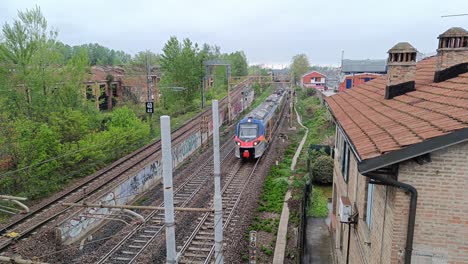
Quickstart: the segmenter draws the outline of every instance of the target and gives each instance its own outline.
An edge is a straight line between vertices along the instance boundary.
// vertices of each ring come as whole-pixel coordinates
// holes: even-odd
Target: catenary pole
[[[213,132],[213,141],[214,173],[214,205],[215,213],[214,211],[215,245],[215,264],[224,264],[223,253],[223,232],[222,209],[221,187],[220,186],[221,177],[220,162],[219,132],[219,118],[218,101],[213,99],[212,104]]]
[[[167,250],[166,263],[171,264],[176,263],[175,229],[173,196],[172,167],[171,135],[170,126],[170,116],[160,116],[161,132],[162,155],[163,175],[164,197],[165,214],[166,236],[166,252]]]

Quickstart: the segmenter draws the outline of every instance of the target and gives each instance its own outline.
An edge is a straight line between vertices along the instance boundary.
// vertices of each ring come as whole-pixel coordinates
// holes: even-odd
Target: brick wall
[[[393,199],[394,195],[392,188],[384,186],[375,186],[374,195],[374,214],[372,227],[370,231],[365,219],[368,179],[358,173],[356,158],[351,153],[349,177],[347,184],[341,173],[339,161],[339,155],[335,155],[334,184],[336,187],[336,193],[332,196],[338,199],[342,196],[347,196],[353,205],[353,213],[357,211],[359,214],[359,219],[357,224],[351,226],[351,239],[350,246],[349,263],[389,263],[391,251],[391,247],[392,234],[391,229],[393,218],[393,203],[389,203],[389,200]],[[348,232],[349,225],[340,223],[338,214],[339,200],[336,203],[337,223],[334,240],[338,263],[346,263]],[[342,246],[340,250],[340,241],[342,235]]]
[[[395,85],[415,80],[416,67],[416,63],[414,62],[407,62],[403,63],[389,63],[388,67],[387,80],[387,86]]]
[[[438,56],[437,71],[440,71],[448,68],[455,65],[468,62],[468,48],[461,48],[453,49],[449,48],[445,48],[443,49],[439,49],[438,52]]]
[[[417,205],[415,233],[414,238],[413,263],[468,263],[468,201],[468,193],[466,189],[468,181],[468,143],[464,143],[431,153],[432,162],[420,165],[412,161],[404,162],[400,164],[398,180],[413,185],[418,191],[419,196]],[[357,172],[357,161],[351,154],[349,179],[346,184],[342,175],[339,160],[339,151],[336,151],[334,174],[334,198],[339,199],[334,204],[337,215],[334,241],[338,263],[345,263],[346,259],[348,234],[348,225],[340,223],[338,214],[339,200],[341,196],[347,196],[353,205],[353,211],[359,213],[358,225],[352,226],[350,249],[350,263],[404,263],[404,256],[410,196],[402,190],[387,186],[375,185],[373,201],[373,221],[370,231],[365,220],[368,179]],[[340,250],[340,239],[342,246]]]
[[[413,263],[468,263],[468,193],[466,189],[468,185],[468,143],[463,143],[431,153],[432,162],[421,165],[411,161],[400,164],[399,181],[413,185],[418,191],[418,198],[414,239]],[[409,196],[397,190],[395,200],[395,223],[393,227],[394,239],[392,245],[392,252],[391,257],[392,263],[401,263],[403,259],[408,216]]]

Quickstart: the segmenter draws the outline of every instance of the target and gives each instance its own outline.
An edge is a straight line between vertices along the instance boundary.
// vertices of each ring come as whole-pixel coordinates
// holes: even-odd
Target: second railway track
[[[138,225],[105,255],[96,263],[133,263],[136,259],[148,246],[157,236],[161,234],[165,226],[164,221],[164,211],[156,210],[145,216],[145,222]],[[212,154],[211,157],[205,161],[174,191],[174,204],[179,207],[186,207],[192,199],[205,184],[209,179],[213,169]],[[232,142],[228,140],[222,147],[221,151],[224,152],[222,157],[222,162],[233,159],[233,149]],[[164,202],[158,205],[163,206]]]
[[[107,167],[100,170],[69,189],[58,194],[54,197],[34,208],[31,212],[0,228],[0,252],[5,250],[16,241],[22,239],[35,232],[40,228],[51,223],[58,217],[71,208],[60,205],[63,203],[76,203],[81,201],[85,198],[99,191],[102,187],[115,182],[123,175],[136,167],[143,165],[154,159],[155,154],[161,147],[160,141],[156,141],[118,160]],[[183,136],[192,129],[196,126],[190,124],[174,131],[175,134],[174,141]],[[11,232],[18,234],[14,237],[9,237],[5,235]]]
[[[178,263],[208,263],[210,260],[214,252],[214,231],[216,223],[214,223],[214,212],[205,213],[205,214],[199,218],[199,222],[195,229],[180,250]],[[223,229],[228,225],[237,206],[244,191],[255,171],[260,160],[259,158],[255,163],[247,163],[232,171],[228,176],[222,190],[223,214]],[[211,205],[214,203],[211,200]]]

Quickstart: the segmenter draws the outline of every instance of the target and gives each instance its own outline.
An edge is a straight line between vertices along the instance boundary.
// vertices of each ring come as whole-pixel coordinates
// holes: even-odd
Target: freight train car
[[[262,156],[266,149],[272,137],[273,129],[279,115],[284,98],[284,90],[280,89],[274,94],[270,95],[263,103],[252,111],[236,125],[235,137],[236,149],[235,153],[236,157],[243,159],[258,158]]]

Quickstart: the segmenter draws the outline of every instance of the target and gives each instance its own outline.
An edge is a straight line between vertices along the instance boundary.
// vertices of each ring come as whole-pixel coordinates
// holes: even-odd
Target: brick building
[[[325,102],[337,125],[333,193],[332,230],[337,263],[345,263],[349,251],[349,263],[468,263],[468,150],[468,32],[462,28],[451,28],[439,36],[439,45],[435,56],[416,62],[417,50],[408,43],[399,43],[389,50],[388,65],[388,74],[376,78],[354,88],[327,98]],[[352,209],[348,216],[347,208]]]
[[[131,69],[131,72],[126,72],[122,67],[114,66],[92,66],[91,69],[90,76],[86,84],[86,98],[96,103],[96,107],[102,110],[111,109],[121,101],[125,99],[132,100],[135,102],[144,102],[148,100],[148,91],[147,76],[144,69]],[[150,84],[153,88],[153,92],[152,99],[157,101],[159,98],[159,93],[157,89],[157,83],[159,79],[159,70],[157,67],[153,67],[148,77],[151,79]]]
[[[353,87],[360,85],[368,81],[372,80],[381,75],[387,73],[387,63],[385,59],[372,60],[368,59],[364,60],[357,60],[343,59],[341,67],[341,75],[340,82],[338,90],[342,92]]]
[[[326,80],[326,76],[316,71],[312,71],[307,73],[302,76],[301,81],[302,87],[307,88],[325,89]]]
[[[382,74],[372,73],[360,73],[356,74],[344,75],[339,85],[339,92],[342,92],[353,87],[358,86],[364,83],[374,79]]]

